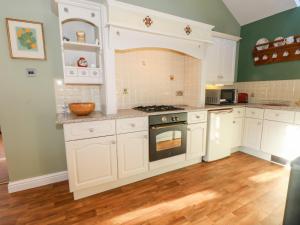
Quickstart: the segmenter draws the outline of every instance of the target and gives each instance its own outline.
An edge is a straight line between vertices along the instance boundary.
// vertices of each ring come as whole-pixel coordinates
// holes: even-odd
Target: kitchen
[[[64,190],[68,199],[74,204],[111,193],[144,184],[152,190],[154,186],[146,182],[165,180],[170,175],[186,171],[195,172],[216,169],[225,165],[229,168],[223,172],[224,179],[229,179],[226,172],[236,176],[233,166],[228,163],[233,162],[243,170],[248,168],[238,160],[248,161],[250,180],[259,186],[259,182],[269,186],[273,182],[284,184],[281,190],[286,194],[288,175],[289,171],[283,166],[299,156],[297,137],[300,133],[300,115],[298,105],[298,82],[296,77],[291,77],[287,80],[251,82],[244,77],[236,78],[237,70],[241,62],[244,67],[255,64],[272,63],[271,59],[265,60],[265,54],[260,59],[260,54],[269,51],[269,45],[279,43],[281,47],[298,46],[297,30],[294,31],[291,45],[291,36],[271,42],[255,42],[247,56],[247,61],[237,60],[239,54],[245,50],[244,41],[247,37],[214,31],[214,26],[201,22],[118,1],[106,1],[102,3],[85,1],[52,0],[51,19],[55,18],[58,25],[58,32],[50,33],[59,42],[60,48],[53,50],[60,56],[58,64],[50,68],[57,73],[62,70],[63,77],[49,77],[55,101],[49,101],[56,110],[56,120],[52,114],[51,120],[60,134],[51,134],[59,138],[59,142],[48,143],[51,149],[55,149],[54,145],[59,145],[59,149],[63,149],[64,156],[57,162],[57,169],[49,169],[49,173],[37,173],[32,176],[17,174],[8,184],[9,193],[13,193],[62,181],[68,180],[68,190]],[[225,190],[201,192],[173,200],[170,204],[184,204],[180,210],[197,203],[193,201],[212,201]],[[282,217],[284,212],[282,208],[284,196],[272,191],[273,197],[278,196],[277,208],[261,216],[268,221],[277,209]],[[33,156],[36,168],[43,168],[42,161],[50,168],[51,164],[47,157],[56,159],[50,151],[39,157]],[[125,224],[126,215],[135,219],[137,225],[145,214],[138,217],[130,212],[122,217],[116,217],[116,224]],[[41,78],[32,62],[28,75],[33,82]],[[8,168],[17,162],[10,160],[10,144],[8,138],[7,147]],[[220,211],[213,219],[205,217],[207,225],[209,220],[216,222],[222,218]],[[200,181],[185,190],[204,188]],[[240,198],[234,215],[238,217],[238,209],[244,206]],[[226,183],[226,188],[242,188],[238,181],[234,187]],[[169,203],[165,202],[158,207],[170,208]],[[158,212],[150,207],[149,211],[155,217]],[[188,176],[180,175],[184,183]],[[58,164],[61,159],[67,166]],[[179,181],[174,181],[176,190]],[[6,139],[4,122],[4,143]],[[276,175],[270,172],[279,170]],[[246,183],[247,188],[254,184]],[[255,56],[251,56],[253,48]]]

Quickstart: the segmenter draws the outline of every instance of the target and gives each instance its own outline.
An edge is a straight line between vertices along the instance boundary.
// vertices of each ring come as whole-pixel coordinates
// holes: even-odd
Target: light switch
[[[27,68],[26,71],[26,76],[29,77],[36,77],[37,75],[37,70],[34,68]]]

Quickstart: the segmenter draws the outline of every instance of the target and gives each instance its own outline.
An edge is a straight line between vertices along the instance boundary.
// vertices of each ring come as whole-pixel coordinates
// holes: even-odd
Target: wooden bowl
[[[70,111],[76,115],[79,116],[86,116],[92,113],[95,109],[95,103],[70,103],[69,106]]]

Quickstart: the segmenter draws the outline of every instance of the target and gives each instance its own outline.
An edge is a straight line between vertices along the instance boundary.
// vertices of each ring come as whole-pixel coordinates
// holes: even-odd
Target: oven
[[[186,153],[187,129],[187,113],[177,113],[175,114],[157,115],[149,117],[149,158],[151,162],[159,160]]]

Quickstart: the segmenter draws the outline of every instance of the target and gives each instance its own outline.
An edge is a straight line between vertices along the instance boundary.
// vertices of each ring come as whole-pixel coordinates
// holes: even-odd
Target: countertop
[[[139,117],[144,117],[154,115],[168,114],[175,113],[185,112],[206,111],[217,110],[222,109],[238,107],[246,107],[266,109],[281,110],[293,111],[300,112],[300,107],[294,106],[279,106],[259,104],[235,104],[233,105],[207,105],[203,107],[179,106],[178,107],[184,108],[183,110],[171,111],[166,112],[146,113],[131,109],[122,109],[118,110],[117,114],[110,115],[106,115],[100,112],[95,112],[87,116],[78,116],[69,113],[65,114],[61,113],[57,114],[56,124],[63,124],[75,123],[88,122],[97,121],[110,120],[130,118]]]

